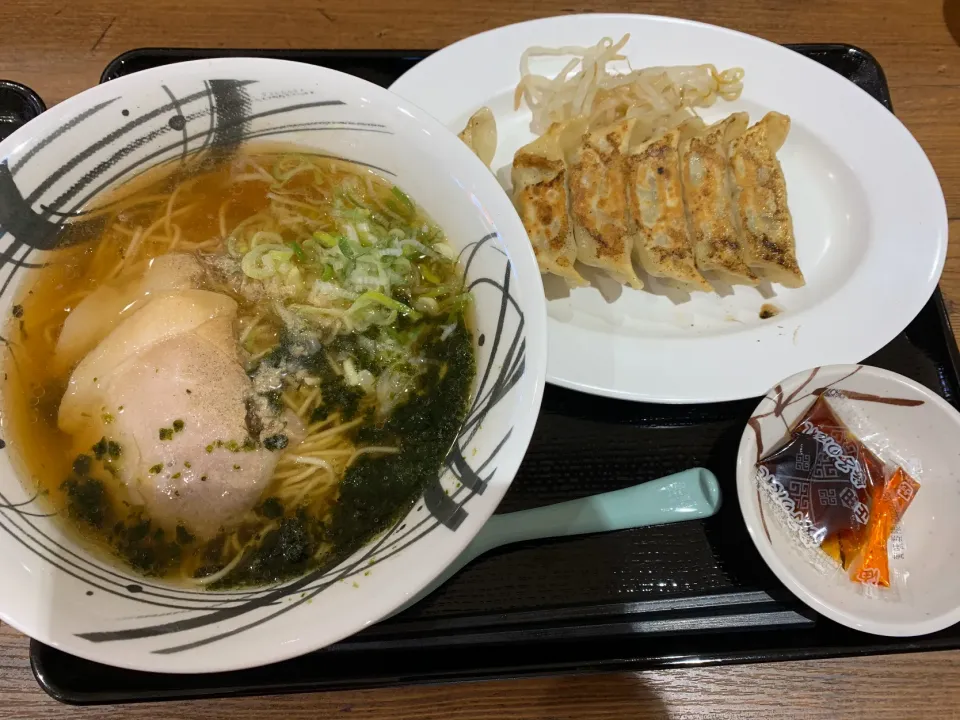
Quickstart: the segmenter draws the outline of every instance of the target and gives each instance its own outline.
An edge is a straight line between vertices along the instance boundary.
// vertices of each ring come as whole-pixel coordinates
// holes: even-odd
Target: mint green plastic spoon
[[[471,561],[492,549],[516,542],[628,529],[709,517],[717,512],[721,504],[721,492],[715,475],[705,468],[694,468],[679,473],[619,490],[528,510],[492,516],[462,553],[433,582],[396,612],[401,612],[429,595]]]

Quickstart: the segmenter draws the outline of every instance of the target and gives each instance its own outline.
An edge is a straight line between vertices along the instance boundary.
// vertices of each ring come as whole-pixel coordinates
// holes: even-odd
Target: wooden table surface
[[[276,4],[262,0],[0,0],[0,77],[20,81],[38,90],[49,106],[96,83],[105,64],[122,51],[145,46],[276,48],[437,48],[479,31],[548,14],[587,12],[639,12],[687,17],[744,31],[778,42],[848,42],[872,51],[886,71],[898,115],[925,148],[941,180],[948,205],[952,244],[941,284],[955,325],[960,328],[960,27],[960,0],[648,0],[566,0],[552,5],[538,0],[490,0],[465,4],[432,0],[288,0]],[[868,718],[960,717],[960,651],[851,659],[468,684],[461,685],[106,708],[69,709],[44,696],[29,671],[27,640],[6,626],[0,629],[0,718],[162,718],[256,720],[335,717],[391,719],[509,719],[612,718]]]

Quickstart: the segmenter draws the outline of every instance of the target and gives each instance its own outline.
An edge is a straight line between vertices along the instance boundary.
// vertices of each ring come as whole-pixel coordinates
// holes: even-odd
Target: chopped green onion
[[[452,291],[450,287],[446,286],[439,286],[419,293],[418,292],[419,296],[430,297],[439,297],[448,294]]]
[[[433,250],[448,260],[453,261],[457,260],[457,254],[454,249],[444,242],[437,242],[431,246]]]
[[[365,221],[371,217],[371,212],[364,208],[354,208],[352,209],[344,209],[338,213],[341,217],[357,221]]]
[[[356,253],[352,247],[351,248],[350,241],[345,237],[341,237],[337,243],[339,247],[342,254],[346,257],[352,259],[356,257]]]
[[[325,264],[320,278],[324,281],[330,281],[334,276],[334,270],[332,266],[328,264]]]
[[[338,239],[334,236],[328,233],[321,231],[315,231],[313,234],[313,238],[319,242],[324,248],[332,248],[338,245]]]
[[[419,320],[421,317],[421,313],[406,305],[380,292],[371,290],[362,294],[354,304],[354,307],[366,301],[374,302],[408,317],[413,320]]]
[[[464,292],[460,294],[445,300],[443,305],[443,309],[452,313],[457,313],[465,309],[472,303],[473,299],[471,292]]]
[[[293,250],[284,245],[266,243],[254,247],[244,255],[241,261],[241,268],[247,276],[256,279],[264,279],[274,275],[281,262],[288,261],[293,255]]]
[[[441,278],[432,271],[426,263],[425,263],[418,266],[419,269],[422,276],[428,281],[435,284],[439,284],[442,282]]]
[[[410,198],[401,190],[396,185],[391,188],[392,193],[400,203],[400,207],[396,207],[393,203],[388,202],[387,206],[392,210],[403,217],[410,217],[414,215],[416,211],[416,207]]]
[[[416,237],[418,240],[427,245],[431,245],[436,240],[442,236],[442,232],[438,227],[432,226],[428,226],[425,228],[417,232]]]
[[[345,190],[344,195],[350,202],[358,208],[366,210],[365,204],[350,192]]]
[[[307,258],[302,248],[298,242],[294,241],[290,243],[297,258],[302,261],[306,261]]]

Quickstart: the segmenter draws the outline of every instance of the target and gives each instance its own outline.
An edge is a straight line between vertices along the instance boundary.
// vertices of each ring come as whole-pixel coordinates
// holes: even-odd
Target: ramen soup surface
[[[297,151],[254,146],[226,162],[190,157],[186,163],[166,165],[96,201],[81,218],[96,222],[64,227],[58,248],[24,285],[4,336],[9,340],[4,398],[7,431],[24,473],[74,530],[143,574],[215,588],[276,582],[340,560],[404,514],[438,471],[463,421],[476,364],[468,318],[471,305],[455,255],[442,233],[407,194],[362,167]]]

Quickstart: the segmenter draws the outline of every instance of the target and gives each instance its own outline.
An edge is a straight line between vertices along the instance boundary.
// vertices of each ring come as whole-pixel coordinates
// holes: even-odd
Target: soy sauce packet
[[[771,499],[780,516],[804,547],[819,549],[810,560],[820,570],[842,573],[872,595],[877,588],[890,589],[894,583],[889,564],[888,545],[897,526],[919,489],[919,464],[915,461],[905,462],[902,454],[888,442],[852,404],[842,392],[825,391],[794,425],[783,443],[757,464],[757,484]]]

